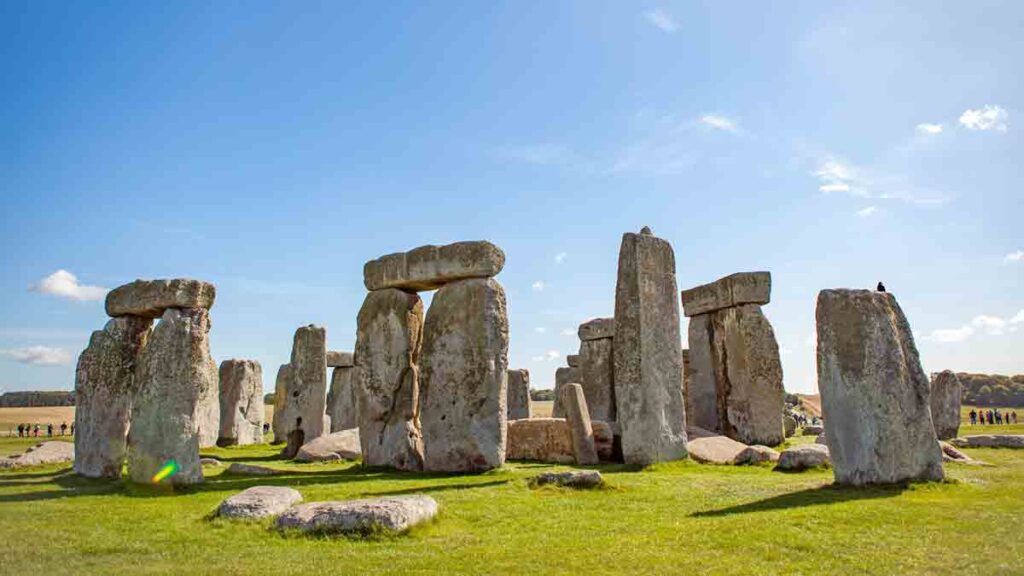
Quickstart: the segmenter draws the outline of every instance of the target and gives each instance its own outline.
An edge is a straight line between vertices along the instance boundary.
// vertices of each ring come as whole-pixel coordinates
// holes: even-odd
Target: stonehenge
[[[529,371],[524,369],[509,369],[507,372],[507,420],[525,419],[529,419],[532,412],[530,398],[530,380]]]
[[[949,440],[958,436],[960,421],[962,386],[960,381],[956,374],[949,369],[932,375],[930,383],[930,408],[935,431],[939,440]]]
[[[352,353],[346,353],[347,366],[336,362],[332,369],[330,387],[327,397],[326,404],[327,413],[330,418],[330,429],[331,433],[349,429],[358,428],[357,403],[354,361]],[[329,352],[328,357],[328,366],[332,366],[332,359]]]
[[[915,480],[942,480],[944,476],[941,451],[932,422],[930,406],[930,384],[922,368],[910,325],[892,293],[864,290],[830,289],[819,292],[816,311],[817,331],[817,371],[827,441],[836,483],[855,485],[894,483]]]
[[[566,420],[569,425],[575,459],[577,464],[589,465],[598,463],[598,457],[596,449],[593,430],[586,402],[581,385],[575,383],[571,383],[561,388],[562,402],[566,412]]]
[[[733,274],[714,282],[683,291],[681,295],[684,313],[689,318],[687,368],[684,376],[688,424],[719,433],[746,444],[778,445],[786,439],[782,419],[784,401],[783,377],[778,345],[772,327],[760,308],[770,300],[771,278],[769,272],[750,272]]]
[[[580,382],[592,419],[611,422],[617,419],[614,377],[614,355],[613,351],[614,325],[614,318],[598,318],[583,323],[577,328],[580,341]]]
[[[258,444],[263,442],[263,429],[264,413],[262,369],[259,363],[253,360],[230,359],[222,362],[219,371],[220,407],[220,429],[217,445],[222,446]]]
[[[291,374],[291,364],[284,364],[279,367],[275,381],[275,395],[274,408],[272,420],[272,430],[275,444],[285,443],[287,441],[286,422],[286,415],[285,408],[287,404],[288,384]]]
[[[280,419],[278,424],[287,444],[283,454],[288,458],[292,458],[301,446],[329,431],[329,423],[325,427],[327,386],[326,377],[326,330],[312,324],[297,329],[294,335],[290,362],[287,369],[281,410],[275,413],[275,420]]]
[[[569,383],[578,383],[582,380],[580,368],[576,367],[567,366],[557,368],[555,376],[554,398],[552,410],[552,416],[558,418],[564,417],[564,411],[560,394],[561,387]]]
[[[617,420],[621,429],[621,441],[624,460],[627,464],[646,465],[657,462],[680,459],[687,456],[686,422],[681,382],[683,372],[674,252],[668,242],[654,236],[646,226],[641,232],[624,234],[621,243],[615,299],[614,375]]]

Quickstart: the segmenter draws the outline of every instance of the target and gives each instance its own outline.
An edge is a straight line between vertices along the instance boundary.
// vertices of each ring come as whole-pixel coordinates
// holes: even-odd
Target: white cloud
[[[96,301],[103,300],[107,294],[108,289],[97,286],[79,284],[77,277],[72,272],[60,269],[28,288],[32,291],[78,301]]]
[[[931,332],[927,339],[935,342],[944,343],[962,342],[968,339],[975,332],[970,326],[965,326],[955,329],[936,329]]]
[[[645,17],[650,24],[665,32],[672,33],[678,30],[679,26],[672,16],[659,8],[644,13]]]
[[[559,351],[555,350],[550,350],[546,352],[546,355],[548,359],[556,359],[560,357],[561,355]]]
[[[1008,323],[1008,321],[997,317],[985,315],[980,315],[972,319],[971,325],[993,335],[999,335],[1003,334],[1004,330]]]
[[[577,330],[570,328],[566,328],[561,331],[561,335],[566,336],[574,336],[577,334]]]
[[[537,333],[541,333],[541,334],[546,332],[546,328],[544,327],[535,327],[534,330]]]
[[[877,212],[877,206],[869,206],[865,208],[857,211],[856,210],[856,215],[862,217],[867,217],[872,215]]]
[[[1024,261],[1024,250],[1017,250],[1006,255],[1003,260],[1005,262],[1017,262]]]
[[[534,282],[531,286],[531,288],[535,291],[543,291],[546,286],[544,282],[540,280]]]
[[[1015,332],[1018,324],[1024,323],[1024,308],[1008,319],[989,315],[980,315],[973,317],[969,323],[954,329],[941,329],[933,330],[925,339],[935,342],[946,343],[964,341],[977,334],[982,333],[994,336],[999,336],[1009,332]]]
[[[943,129],[943,124],[921,123],[916,126],[916,130],[918,134],[927,135],[936,135],[942,133]]]
[[[560,352],[556,350],[548,350],[545,354],[531,357],[531,360],[535,362],[542,362],[555,360],[561,356]]]
[[[566,258],[568,254],[565,252],[559,252],[559,253],[555,255],[554,260],[556,263],[561,264]]]
[[[10,358],[17,362],[30,365],[43,366],[61,365],[68,364],[72,361],[72,357],[71,353],[63,349],[43,346],[32,346],[21,348],[0,350],[0,355]]]
[[[980,109],[967,109],[959,118],[959,123],[971,130],[980,131],[996,130],[1002,132],[1007,131],[1008,112],[1000,106],[987,105]]]
[[[736,133],[738,130],[738,123],[734,120],[728,118],[717,114],[706,114],[698,117],[698,123],[711,128]]]
[[[1008,321],[1012,324],[1017,324],[1024,323],[1024,309],[1022,309],[1014,316]]]
[[[850,191],[850,188],[848,184],[838,182],[836,183],[824,184],[819,187],[819,191],[826,194],[837,192],[845,193]]]
[[[949,199],[930,190],[917,187],[905,175],[876,173],[858,167],[830,155],[818,163],[818,168],[809,173],[820,181],[819,191],[825,194],[837,192],[863,198],[875,198],[883,200],[898,200],[917,205],[942,205]]]

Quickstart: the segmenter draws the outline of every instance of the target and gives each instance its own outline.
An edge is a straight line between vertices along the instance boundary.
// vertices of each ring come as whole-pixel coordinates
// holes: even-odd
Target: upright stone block
[[[614,372],[617,418],[621,428],[623,457],[626,463],[643,465],[687,457],[686,425],[681,385],[682,365],[679,310],[676,284],[674,254],[670,243],[653,235],[646,229],[639,234],[627,233],[623,236],[619,258],[615,313]]]
[[[325,425],[327,385],[326,346],[326,332],[324,328],[313,325],[297,328],[294,336],[285,399],[284,426],[290,453],[295,452],[302,445],[326,433]]]
[[[338,432],[358,427],[356,388],[354,367],[339,367],[334,368],[332,372],[331,384],[327,399],[327,412],[331,419],[331,433]]]
[[[159,280],[138,280],[111,290],[106,296],[105,307],[107,314],[112,317],[133,316],[155,319],[161,317],[165,310],[172,308],[186,309],[195,308],[211,309],[215,298],[215,288],[213,284],[197,280],[180,278]]]
[[[528,369],[511,369],[507,371],[507,414],[508,420],[527,419],[531,418],[530,387],[530,381]]]
[[[412,291],[433,290],[451,282],[472,278],[488,278],[497,275],[505,264],[505,255],[500,248],[487,241],[466,241],[442,246],[426,245],[407,252],[391,254],[366,263],[364,267],[364,284],[369,291],[395,288]]]
[[[932,375],[930,390],[930,406],[934,427],[937,437],[941,440],[946,440],[957,437],[961,418],[960,414],[961,406],[962,385],[955,372],[948,370]]]
[[[263,442],[263,430],[264,412],[262,370],[260,364],[254,360],[231,359],[222,361],[219,372],[220,404],[220,432],[217,444],[221,446],[259,444]]]
[[[505,292],[494,279],[469,279],[447,284],[436,293],[427,314],[424,327],[421,418],[424,438],[424,464],[426,470],[456,472],[482,471],[501,466],[505,460],[508,327]]]
[[[690,317],[688,331],[689,361],[687,373],[686,398],[686,417],[689,426],[699,428],[720,434],[724,433],[720,415],[719,392],[716,381],[715,356],[713,352],[714,335],[712,315],[706,314]]]
[[[152,319],[127,316],[109,320],[103,330],[93,332],[88,346],[79,357],[76,372],[75,401],[75,449],[74,472],[85,477],[116,479],[121,477],[126,451],[126,437],[129,426],[132,402],[137,390],[135,370],[138,359],[149,338]]]
[[[291,405],[288,400],[289,382],[291,374],[291,368],[290,364],[284,364],[280,366],[276,376],[275,385],[275,395],[274,410],[272,418],[272,428],[275,444],[286,442],[288,433],[287,426],[287,422],[294,422],[295,416],[290,413],[295,411],[290,409]]]
[[[817,368],[827,442],[837,483],[856,485],[894,483],[911,480],[943,480],[942,454],[932,423],[929,405],[929,382],[921,366],[910,326],[892,294],[862,290],[821,290],[817,303]]]
[[[166,481],[176,485],[194,484],[203,480],[199,456],[201,427],[209,424],[207,399],[218,395],[217,369],[209,353],[208,333],[210,325],[208,311],[204,309],[171,309],[165,311],[141,355],[136,374],[140,384],[132,410],[128,450],[128,469],[132,482],[149,483],[155,474],[169,462],[174,461],[179,470]],[[214,437],[220,429],[215,427]]]
[[[562,403],[565,408],[567,421],[569,426],[573,444],[573,450],[577,465],[583,465],[598,464],[598,457],[596,449],[593,429],[582,387],[576,383],[569,383],[561,388]]]
[[[614,384],[614,351],[612,338],[602,338],[582,341],[580,347],[580,378],[577,382],[581,383],[591,417],[595,420],[610,422],[616,421],[617,417]]]
[[[364,464],[417,471],[423,467],[423,443],[419,421],[420,407],[420,354],[424,320],[422,300],[415,294],[396,289],[384,289],[368,293],[358,314],[355,358],[356,368],[357,413]]]
[[[681,293],[684,312],[687,317],[691,317],[746,304],[766,304],[770,302],[771,282],[770,272],[743,272],[733,274],[711,283],[695,287]]]
[[[582,381],[582,374],[579,368],[575,367],[560,367],[556,369],[555,380],[554,397],[552,411],[552,417],[557,418],[563,418],[565,414],[561,399],[560,392],[562,386],[569,383],[574,382],[578,383]]]

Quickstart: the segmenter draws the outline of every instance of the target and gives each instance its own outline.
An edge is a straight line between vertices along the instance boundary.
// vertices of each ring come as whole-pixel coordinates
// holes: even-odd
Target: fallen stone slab
[[[217,515],[226,518],[259,519],[277,515],[285,511],[292,506],[302,501],[302,497],[299,492],[291,488],[279,486],[254,486],[226,499],[218,506]]]
[[[580,340],[587,341],[599,339],[614,338],[615,332],[615,322],[614,318],[594,318],[579,325],[578,330],[578,336]]]
[[[943,462],[955,462],[970,465],[978,465],[983,466],[988,464],[972,458],[959,450],[948,442],[940,440],[939,443],[941,449],[943,453]]]
[[[407,252],[390,254],[368,262],[364,266],[364,285],[370,291],[393,288],[411,291],[433,290],[451,282],[473,278],[489,278],[497,275],[504,268],[505,254],[498,246],[486,241],[465,241],[442,246],[426,245]]]
[[[730,275],[713,282],[685,290],[681,293],[684,315],[690,317],[744,304],[766,304],[770,302],[771,282],[771,276],[769,272],[743,272]]]
[[[206,457],[202,457],[200,460],[200,466],[221,466],[222,462],[216,458]]]
[[[71,442],[55,441],[46,441],[29,448],[24,453],[0,459],[0,469],[9,468],[17,468],[74,461],[74,446]]]
[[[326,364],[328,368],[349,367],[354,366],[354,355],[352,352],[336,351],[326,351]]]
[[[831,463],[828,447],[818,444],[812,444],[795,447],[785,450],[780,454],[778,462],[774,470],[779,471],[801,471],[818,467],[829,466]]]
[[[688,441],[687,448],[691,458],[698,462],[708,464],[733,464],[740,455],[748,446],[722,435],[713,435],[697,438],[693,438]]]
[[[293,529],[308,533],[341,534],[372,534],[380,531],[401,532],[435,517],[439,508],[437,502],[429,496],[415,495],[344,501],[307,503],[294,506],[279,516],[275,525],[280,529]]]
[[[135,316],[153,319],[160,318],[167,308],[197,308],[210,309],[215,301],[215,288],[213,284],[199,280],[179,278],[178,279],[138,280],[111,290],[106,296],[105,307],[107,314],[112,317],[127,316]]]
[[[556,485],[554,486],[582,489],[596,488],[603,484],[603,479],[600,472],[592,470],[586,470],[582,471],[546,472],[539,475],[532,480],[531,484],[535,486]]]
[[[818,425],[810,425],[808,426],[804,426],[802,430],[802,435],[807,436],[816,436],[824,432],[824,426]]]
[[[1008,448],[1024,448],[1024,435],[974,435],[951,439],[949,443],[959,448],[980,448],[985,447]]]
[[[753,445],[745,448],[736,458],[734,464],[759,464],[765,462],[778,462],[780,458],[780,454],[776,451],[769,447],[761,445]]]
[[[340,460],[355,460],[361,457],[361,448],[358,428],[354,428],[321,436],[307,443],[300,448],[294,459],[298,462],[316,462]]]
[[[285,471],[257,465],[238,463],[233,463],[227,468],[226,473],[232,474],[245,475],[267,476],[285,473]]]

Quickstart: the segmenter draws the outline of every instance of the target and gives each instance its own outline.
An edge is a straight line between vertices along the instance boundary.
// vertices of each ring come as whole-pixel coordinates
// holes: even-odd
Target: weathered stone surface
[[[505,459],[508,332],[508,323],[505,292],[499,283],[492,279],[471,279],[445,284],[434,296],[424,324],[422,375],[422,403],[421,418],[424,441],[424,466],[425,470],[458,472],[481,471],[501,466]]]
[[[948,442],[940,440],[939,442],[940,448],[943,453],[942,457],[944,462],[955,462],[963,464],[976,465],[988,465],[983,462],[974,459],[965,454]]]
[[[783,425],[784,433],[787,438],[794,436],[796,432],[797,428],[797,420],[788,414],[783,416]]]
[[[579,367],[560,367],[556,369],[555,378],[554,398],[552,409],[552,417],[559,418],[563,418],[565,414],[561,399],[560,390],[563,385],[573,382],[578,383],[582,382],[582,373]]]
[[[106,297],[105,306],[107,314],[112,317],[135,316],[153,319],[162,317],[165,310],[170,308],[191,309],[199,308],[208,309],[212,307],[215,297],[215,287],[211,283],[190,279],[163,279],[159,280],[138,280],[111,290]]]
[[[580,351],[581,361],[579,371],[580,381],[592,419],[612,422],[617,420],[614,379],[614,358],[613,339],[605,338],[581,342]]]
[[[817,436],[825,431],[825,427],[821,425],[805,425],[801,431],[803,436]]]
[[[219,505],[217,513],[219,517],[242,519],[257,519],[275,516],[285,511],[292,506],[302,501],[301,493],[291,488],[282,486],[254,486],[226,499]]]
[[[336,460],[357,460],[361,455],[361,449],[358,427],[329,434],[323,435],[304,445],[300,448],[294,459],[300,462],[331,461]]]
[[[75,399],[75,445],[78,456],[73,467],[76,473],[91,478],[120,478],[125,456],[132,401],[137,389],[135,374],[136,363],[149,338],[152,320],[138,317],[124,317],[109,320],[103,330],[93,332],[88,346],[79,357],[76,372]]]
[[[220,407],[220,431],[217,445],[222,446],[258,444],[263,442],[263,427],[264,411],[262,369],[259,363],[254,360],[231,359],[222,362],[219,371]]]
[[[235,462],[230,465],[225,472],[229,474],[245,475],[268,476],[280,474],[284,473],[286,471],[258,465],[239,463]]]
[[[676,297],[675,263],[673,250],[668,242],[647,233],[637,234],[627,233],[623,236],[619,258],[615,310],[614,375],[617,419],[621,427],[623,456],[626,463],[643,465],[686,457],[686,425],[681,383],[682,373],[679,309]]]
[[[507,420],[526,419],[531,418],[530,383],[529,372],[525,369],[511,369],[507,371]]]
[[[407,252],[391,254],[366,263],[364,267],[364,284],[369,291],[395,288],[412,291],[420,291],[436,289],[448,283],[471,278],[489,278],[498,274],[504,266],[505,256],[500,248],[487,241],[466,241],[442,246],[426,245]]]
[[[364,465],[385,466],[406,470],[421,470],[423,463],[423,442],[419,424],[420,404],[420,352],[423,330],[423,304],[418,295],[394,289],[369,292],[358,314],[356,350],[356,382],[357,412]]]
[[[566,357],[566,362],[569,367],[580,367],[580,354],[568,354]]]
[[[760,305],[770,303],[771,277],[769,272],[743,272],[730,275],[711,283],[685,290],[681,293],[684,312],[685,316],[691,317],[745,304],[753,304]]]
[[[827,445],[826,436],[826,435],[823,431],[822,433],[818,435],[815,439],[815,444]]]
[[[720,310],[691,318],[688,333],[691,356],[691,382],[687,390],[688,404],[693,411],[686,416],[700,426],[723,434],[747,444],[778,445],[785,437],[780,416],[784,406],[784,396],[782,368],[774,331],[758,305],[748,304]]]
[[[200,466],[221,466],[222,462],[216,458],[206,457],[200,457]]]
[[[592,420],[591,423],[594,436],[595,446],[599,460],[603,462],[622,462],[621,447],[616,445],[616,434],[617,423]]]
[[[535,418],[509,421],[507,425],[507,446],[506,459],[511,460],[528,460],[553,463],[569,464],[575,462],[572,438],[568,422],[562,418]]]
[[[944,477],[941,454],[930,416],[929,399],[929,382],[922,368],[909,324],[892,294],[865,290],[840,290],[821,290],[817,304],[817,353],[818,381],[827,438],[837,483],[856,485],[899,482],[909,480],[940,480]]]
[[[615,318],[594,318],[579,325],[578,330],[578,336],[581,341],[595,340],[598,339],[613,338],[615,334]]]
[[[436,501],[429,496],[416,495],[412,496],[396,496],[339,502],[319,502],[296,505],[278,517],[276,525],[279,529],[294,529],[310,533],[352,533],[365,534],[383,530],[394,532],[401,532],[417,524],[430,520],[436,516],[439,507]]]
[[[283,424],[288,443],[294,450],[329,431],[329,424],[325,430],[327,384],[326,347],[326,332],[324,328],[313,325],[299,327],[294,334],[289,373],[286,382],[285,406],[283,412]]]
[[[288,398],[289,382],[291,374],[291,368],[290,364],[284,364],[279,367],[275,382],[275,396],[274,409],[272,419],[272,431],[274,435],[274,443],[283,443],[287,441],[287,422],[294,421],[295,417],[290,414]]]
[[[201,482],[203,478],[198,449],[210,438],[215,442],[219,429],[218,375],[216,366],[209,352],[208,332],[210,327],[209,314],[206,309],[171,309],[167,309],[154,329],[140,358],[136,374],[139,384],[132,411],[128,448],[128,471],[133,482],[146,483],[169,461],[175,460],[179,471],[167,480],[170,484],[183,485]]]
[[[71,442],[59,441],[46,441],[31,447],[21,454],[6,458],[0,458],[0,469],[18,468],[71,461],[75,459],[75,446]]]
[[[330,429],[332,433],[354,428],[358,428],[356,371],[354,367],[335,367],[332,372],[330,389],[327,398],[327,414],[331,417]]]
[[[979,448],[983,447],[1006,448],[1024,448],[1024,435],[973,435],[971,436],[962,437],[951,439],[949,442],[955,446],[961,448]]]
[[[754,445],[746,448],[735,458],[735,464],[759,464],[765,462],[777,462],[780,458],[779,453],[769,447],[761,445]]]
[[[930,387],[930,408],[935,431],[937,436],[941,441],[956,437],[959,431],[960,419],[962,386],[956,374],[948,369],[932,376]]]
[[[572,488],[583,489],[587,489],[599,487],[603,484],[603,479],[599,471],[592,470],[585,470],[581,471],[544,472],[533,479],[532,484],[536,486],[553,485]]]
[[[326,351],[326,364],[328,368],[349,367],[354,366],[354,356],[352,352],[336,351]]]
[[[698,462],[713,464],[733,464],[737,458],[748,446],[722,435],[711,436],[689,439],[688,444],[689,457]]]
[[[780,455],[775,470],[782,471],[799,471],[829,465],[830,461],[829,448],[823,445],[817,444],[804,445],[784,450]]]
[[[595,445],[594,435],[588,410],[582,387],[576,383],[569,383],[561,388],[562,401],[566,414],[566,419],[569,425],[573,446],[574,455],[577,465],[589,465],[598,463],[598,457]]]

